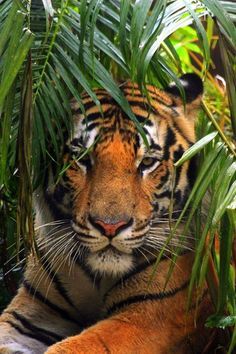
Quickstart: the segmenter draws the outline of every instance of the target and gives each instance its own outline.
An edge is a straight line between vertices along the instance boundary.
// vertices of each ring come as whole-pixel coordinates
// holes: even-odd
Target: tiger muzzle
[[[133,223],[133,217],[128,220],[123,220],[125,219],[119,220],[117,222],[117,218],[112,220],[111,218],[106,218],[105,220],[94,217],[93,218],[90,214],[88,218],[88,219],[91,224],[97,229],[105,236],[109,238],[111,238],[115,237],[119,233],[124,230],[131,226]]]

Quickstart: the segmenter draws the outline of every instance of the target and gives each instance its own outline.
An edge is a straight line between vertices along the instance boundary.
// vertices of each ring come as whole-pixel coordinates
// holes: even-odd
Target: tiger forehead
[[[78,127],[78,136],[80,136],[80,144],[87,148],[94,144],[94,149],[98,151],[107,147],[105,146],[119,150],[119,142],[127,148],[132,147],[135,152],[140,146],[141,140],[135,124],[122,110],[117,104],[107,103],[102,105],[102,112],[100,112],[97,106],[92,107],[86,111],[86,113],[80,121]],[[148,124],[150,127],[154,125],[152,121],[148,119]],[[146,129],[144,123],[143,127],[146,131],[146,133],[150,133]],[[147,116],[142,118],[147,121]]]
[[[146,88],[145,94],[140,91],[137,84],[129,82],[125,83],[120,88],[124,95],[137,119],[141,124],[145,122],[149,119],[150,113],[157,115],[166,117],[166,113],[170,116],[175,116],[178,114],[176,110],[176,100],[173,100],[173,97],[164,91],[157,88],[151,85],[147,85]],[[102,117],[108,118],[113,115],[114,112],[122,110],[116,102],[106,90],[102,89],[96,89],[94,91],[97,97],[100,102],[100,106],[95,104],[94,102],[88,94],[83,94],[82,97],[84,108],[83,112],[77,100],[72,100],[72,113],[75,115],[84,116],[85,111],[85,117],[87,122],[95,120],[100,118],[100,123],[103,124]],[[121,117],[128,118],[124,113]]]
[[[84,108],[82,112],[78,102],[72,100],[72,111],[75,121],[75,133],[74,137],[79,141],[82,146],[88,148],[99,139],[99,145],[103,142],[109,142],[114,139],[114,135],[118,133],[123,142],[134,146],[135,150],[142,145],[140,135],[137,130],[137,126],[109,94],[105,89],[94,89],[97,97],[100,102],[100,106],[96,105],[87,93],[82,96]],[[158,120],[168,120],[179,115],[175,109],[175,104],[171,96],[151,85],[146,86],[147,94],[144,96],[139,89],[137,84],[129,82],[120,87],[134,114],[136,119],[141,125],[149,143],[154,149],[157,142],[156,132]]]

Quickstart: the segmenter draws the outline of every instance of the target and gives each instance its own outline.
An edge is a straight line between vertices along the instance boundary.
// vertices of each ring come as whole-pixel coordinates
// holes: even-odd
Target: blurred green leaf
[[[214,132],[205,136],[188,149],[183,155],[174,165],[177,167],[181,166],[182,164],[188,160],[189,160],[205,147],[205,146],[217,136],[218,132]]]
[[[215,327],[224,329],[229,326],[234,326],[236,323],[236,316],[227,316],[213,315],[209,317],[206,323],[206,327],[210,327],[211,328]]]

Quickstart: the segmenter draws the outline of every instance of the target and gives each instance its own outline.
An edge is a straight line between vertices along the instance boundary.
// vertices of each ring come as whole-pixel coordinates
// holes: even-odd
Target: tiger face
[[[165,91],[159,90],[153,86],[148,86],[148,99],[144,98],[136,84],[126,83],[121,88],[146,136],[148,144],[144,142],[136,125],[106,91],[99,89],[95,92],[101,103],[102,111],[94,104],[89,96],[84,95],[83,99],[86,115],[82,114],[78,103],[73,99],[72,108],[75,122],[73,136],[68,142],[65,151],[65,161],[68,165],[66,171],[59,184],[48,193],[49,204],[53,204],[54,219],[61,218],[69,219],[72,232],[68,236],[74,248],[80,247],[84,264],[94,273],[106,274],[114,276],[121,276],[134,268],[140,255],[157,255],[156,251],[160,250],[169,234],[169,209],[173,205],[175,213],[181,210],[188,195],[192,181],[192,166],[188,161],[174,174],[174,164],[194,142],[194,117],[199,106],[202,89],[201,80],[195,75],[187,74],[181,78],[185,90],[187,102],[185,108],[174,84]]]

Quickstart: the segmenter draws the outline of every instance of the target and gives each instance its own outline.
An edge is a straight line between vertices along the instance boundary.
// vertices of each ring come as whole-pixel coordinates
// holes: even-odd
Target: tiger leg
[[[81,329],[74,319],[69,317],[68,313],[50,302],[49,299],[37,298],[38,293],[34,296],[28,292],[28,291],[24,285],[19,289],[18,293],[7,308],[0,317],[0,353],[3,354],[17,353],[32,354],[41,354],[45,352],[47,347],[55,343],[72,334],[79,333]]]
[[[140,303],[136,303],[128,306],[123,310],[107,319],[100,322],[84,331],[80,334],[66,339],[54,345],[47,350],[46,354],[105,354],[109,353],[114,354],[169,354],[174,353],[183,354],[200,353],[210,333],[205,333],[203,318],[198,317],[197,321],[198,327],[195,326],[195,310],[186,313],[186,304],[179,293],[175,299],[175,304],[169,299],[157,301],[153,300]],[[205,315],[209,312],[208,301],[201,305],[201,312]]]

